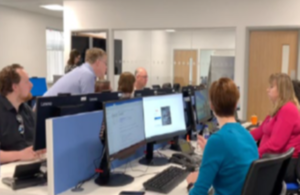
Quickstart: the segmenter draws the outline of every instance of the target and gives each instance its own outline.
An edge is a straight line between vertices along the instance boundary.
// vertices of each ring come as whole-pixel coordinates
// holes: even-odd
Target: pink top
[[[256,141],[261,140],[259,148],[259,152],[260,158],[263,154],[268,153],[279,154],[287,151],[294,146],[295,150],[293,154],[293,158],[298,158],[300,151],[300,114],[296,106],[292,102],[288,102],[278,111],[274,117],[268,116],[264,121],[261,126],[251,131],[252,135]]]

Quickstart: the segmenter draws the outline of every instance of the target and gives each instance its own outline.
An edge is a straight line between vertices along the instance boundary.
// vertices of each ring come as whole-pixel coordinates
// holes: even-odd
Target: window
[[[53,76],[56,75],[63,75],[64,73],[64,61],[63,57],[64,51],[63,33],[64,32],[55,30],[47,29],[46,32],[46,36],[47,56],[47,82],[53,82]]]

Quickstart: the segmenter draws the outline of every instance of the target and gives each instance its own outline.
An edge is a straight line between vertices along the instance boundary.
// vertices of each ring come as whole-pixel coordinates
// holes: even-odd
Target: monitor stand
[[[147,146],[146,156],[139,160],[139,163],[143,165],[152,166],[163,166],[168,164],[169,163],[169,159],[168,159],[164,157],[154,157],[153,155],[154,143],[152,142],[153,143],[148,143]]]
[[[171,140],[171,144],[170,149],[175,151],[180,152],[181,150],[179,143],[179,136],[176,136],[173,140],[172,142]]]
[[[95,181],[95,183],[101,186],[113,187],[124,186],[129,184],[133,182],[134,180],[134,178],[128,175],[120,173],[109,173],[108,175],[104,176],[104,174],[100,174],[98,178]]]
[[[100,164],[99,171],[99,176],[95,179],[95,183],[100,186],[116,187],[120,186],[124,186],[133,182],[134,178],[124,173],[115,173],[111,172],[108,158],[106,157],[107,158],[103,158]],[[103,155],[107,156],[106,154]],[[105,150],[104,152],[106,152]]]

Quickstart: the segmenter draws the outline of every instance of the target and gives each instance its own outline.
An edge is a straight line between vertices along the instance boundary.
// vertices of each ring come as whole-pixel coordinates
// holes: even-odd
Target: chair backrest
[[[178,92],[180,91],[180,87],[181,87],[179,83],[174,83],[173,85],[173,89]]]
[[[164,89],[168,88],[172,88],[172,87],[171,83],[164,83],[162,87]]]
[[[278,155],[274,155],[264,156],[264,158],[256,160],[252,163],[250,167],[243,187],[242,194],[243,195],[279,195],[281,191],[282,186],[282,182],[286,171],[287,166],[291,158],[295,148],[292,148],[285,153]]]
[[[160,85],[152,85],[152,89],[157,90],[157,89],[161,89]]]

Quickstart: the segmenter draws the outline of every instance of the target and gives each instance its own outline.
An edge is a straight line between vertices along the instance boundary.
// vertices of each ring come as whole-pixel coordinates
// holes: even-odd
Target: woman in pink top
[[[267,91],[269,97],[273,104],[273,108],[270,114],[263,122],[259,127],[251,131],[252,135],[256,141],[260,140],[259,153],[260,157],[264,154],[269,153],[278,154],[283,153],[293,147],[295,150],[293,157],[288,168],[287,173],[285,179],[286,182],[294,182],[296,178],[296,169],[297,159],[299,155],[300,151],[300,121],[299,104],[295,94],[292,82],[289,76],[285,74],[280,73],[271,75],[269,80],[270,86]]]

